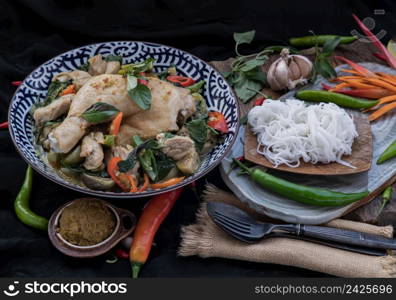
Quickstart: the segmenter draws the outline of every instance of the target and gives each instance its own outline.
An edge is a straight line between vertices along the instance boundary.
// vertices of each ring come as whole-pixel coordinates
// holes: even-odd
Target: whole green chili
[[[381,164],[390,159],[396,156],[396,140],[391,143],[379,157],[377,161],[377,164]]]
[[[338,37],[340,38],[340,44],[348,44],[358,39],[354,36],[348,36],[326,35],[310,35],[312,36],[307,36],[291,38],[289,40],[289,44],[295,47],[313,47],[316,46],[314,45],[323,46],[326,41]]]
[[[30,164],[27,169],[25,179],[21,188],[14,202],[14,209],[17,216],[20,221],[25,224],[32,227],[43,230],[47,230],[48,224],[48,220],[45,218],[36,214],[30,210],[29,204],[30,196],[32,188],[33,176],[33,171]]]
[[[358,109],[366,109],[374,106],[379,102],[376,100],[369,100],[358,98],[353,97],[337,93],[325,91],[315,90],[304,90],[296,92],[296,98],[303,100],[317,102],[329,102],[334,103],[340,106],[349,108]]]
[[[249,174],[253,181],[257,182],[261,186],[266,189],[284,197],[299,202],[311,205],[322,206],[340,206],[349,204],[357,201],[367,196],[370,192],[366,191],[357,193],[342,193],[320,188],[310,187],[296,184],[269,174],[257,168],[249,168],[239,161],[234,158],[234,163],[238,165],[242,170]]]

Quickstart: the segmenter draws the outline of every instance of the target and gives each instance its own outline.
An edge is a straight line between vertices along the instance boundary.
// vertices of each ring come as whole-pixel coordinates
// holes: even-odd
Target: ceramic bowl
[[[62,237],[58,232],[58,227],[59,219],[64,209],[72,204],[76,199],[61,206],[53,213],[49,221],[48,232],[51,243],[62,253],[69,256],[81,258],[89,258],[101,255],[109,251],[121,241],[121,240],[132,234],[136,224],[136,219],[135,215],[127,210],[116,207],[106,201],[99,199],[95,199],[96,201],[100,201],[105,204],[114,215],[116,222],[115,228],[112,234],[102,242],[91,246],[79,246],[72,244]]]
[[[131,198],[149,196],[162,193],[188,184],[203,176],[219,164],[234,143],[239,126],[239,108],[236,97],[231,88],[221,74],[208,64],[200,59],[184,51],[168,46],[153,43],[132,41],[116,41],[89,45],[68,51],[53,58],[41,65],[26,77],[13,96],[8,115],[10,133],[15,146],[24,159],[38,172],[49,179],[65,187],[85,193],[101,197],[124,198]],[[138,194],[109,192],[92,190],[69,182],[58,176],[54,169],[45,163],[35,151],[33,128],[33,121],[28,112],[35,102],[46,95],[48,86],[53,76],[61,72],[72,70],[87,62],[88,58],[97,54],[107,55],[111,54],[123,56],[123,64],[141,61],[150,57],[156,60],[154,68],[156,72],[164,71],[172,64],[176,66],[180,75],[191,77],[196,81],[207,80],[203,92],[209,110],[218,111],[224,114],[230,131],[225,136],[223,141],[204,157],[200,167],[197,172],[180,183],[170,187],[159,190],[147,191]]]

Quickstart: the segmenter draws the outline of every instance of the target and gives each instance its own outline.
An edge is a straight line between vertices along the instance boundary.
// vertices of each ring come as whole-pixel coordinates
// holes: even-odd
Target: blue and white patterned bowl
[[[235,141],[239,126],[239,106],[235,95],[225,79],[212,67],[200,59],[184,51],[171,47],[154,43],[130,41],[116,41],[87,45],[64,53],[46,62],[32,72],[15,92],[9,110],[9,127],[12,139],[17,149],[22,156],[35,170],[54,182],[77,191],[97,196],[116,198],[131,198],[149,196],[171,190],[188,184],[203,176],[219,164]],[[194,175],[187,178],[182,182],[174,186],[160,190],[148,191],[137,194],[107,192],[97,191],[82,187],[69,182],[58,176],[52,168],[44,163],[36,153],[34,145],[33,122],[29,114],[30,109],[37,99],[46,96],[47,88],[53,76],[58,73],[75,69],[79,66],[87,62],[88,58],[97,54],[107,55],[111,54],[123,56],[123,63],[129,63],[141,61],[149,57],[156,59],[155,68],[156,73],[163,71],[173,63],[177,68],[178,72],[182,75],[190,77],[197,81],[206,79],[206,83],[203,93],[209,110],[220,111],[225,115],[229,130],[222,143],[218,144],[210,153],[205,156],[199,169]]]

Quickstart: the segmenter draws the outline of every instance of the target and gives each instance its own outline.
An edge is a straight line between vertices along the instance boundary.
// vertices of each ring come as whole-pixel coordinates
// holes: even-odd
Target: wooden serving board
[[[341,158],[357,168],[348,167],[334,162],[328,164],[318,163],[319,164],[306,163],[300,160],[300,166],[295,168],[285,165],[281,165],[276,168],[278,170],[301,174],[316,175],[341,175],[361,173],[370,169],[372,157],[372,139],[371,128],[367,118],[361,117],[354,117],[354,120],[358,135],[352,146],[352,155],[342,157]],[[247,160],[268,168],[275,168],[273,164],[262,155],[256,151],[258,145],[257,138],[252,131],[249,124],[245,132],[244,149],[244,155]]]
[[[384,184],[371,192],[366,198],[354,203],[351,207],[345,214],[345,218],[366,222],[374,222],[379,205],[370,205],[369,203],[373,200],[374,204],[377,204],[381,202],[380,194],[387,186],[392,185],[396,182],[396,175],[387,180]],[[373,56],[373,53],[377,52],[377,49],[370,43],[355,41],[354,43],[347,45],[340,45],[333,54],[343,56],[356,62],[374,62],[379,64],[386,65],[383,61]],[[223,61],[215,61],[209,62],[212,66],[221,72],[227,72],[231,70],[231,64],[234,59],[230,58]],[[242,116],[248,112],[255,101],[253,100],[246,104],[241,101],[239,101]],[[282,95],[267,88],[263,88],[262,92],[276,100],[278,98]],[[301,54],[305,55],[312,60],[315,52],[313,48],[301,51]],[[263,67],[263,71],[268,71],[270,64],[280,56],[274,54]],[[391,201],[390,207],[396,198],[394,197]],[[335,66],[337,62],[333,61]],[[394,214],[396,217],[396,209]],[[396,183],[393,187],[396,188]],[[391,206],[396,208],[396,205]],[[256,98],[260,97],[259,94]]]

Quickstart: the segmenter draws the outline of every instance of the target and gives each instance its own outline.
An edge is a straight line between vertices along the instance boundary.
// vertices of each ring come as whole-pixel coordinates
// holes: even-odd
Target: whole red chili
[[[170,211],[182,192],[182,188],[178,188],[178,189],[160,194],[153,197],[145,206],[135,229],[132,243],[129,254],[132,270],[133,279],[137,277],[141,267],[146,261],[149,255],[153,242],[154,237],[158,229]]]
[[[8,127],[8,122],[2,122],[4,123],[0,123],[0,129],[7,129]]]
[[[166,79],[171,82],[180,84],[181,86],[186,87],[187,87],[195,83],[195,81],[191,78],[182,76],[172,75],[171,75],[166,78]]]

